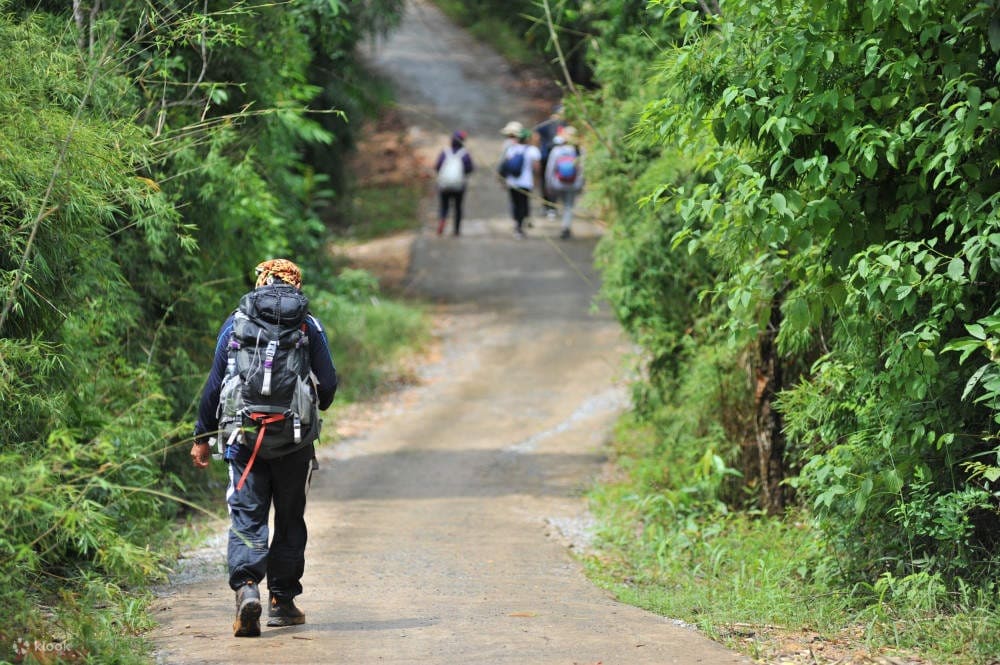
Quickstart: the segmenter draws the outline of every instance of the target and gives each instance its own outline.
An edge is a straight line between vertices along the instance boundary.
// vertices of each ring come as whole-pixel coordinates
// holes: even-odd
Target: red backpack
[[[571,184],[575,183],[578,176],[578,155],[563,154],[556,158],[554,169],[554,173],[558,181],[565,184]]]

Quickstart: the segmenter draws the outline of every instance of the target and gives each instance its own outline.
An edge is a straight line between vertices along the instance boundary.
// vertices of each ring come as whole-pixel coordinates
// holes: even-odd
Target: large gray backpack
[[[251,448],[253,453],[237,489],[239,489],[255,458],[272,459],[294,452],[315,441],[319,433],[319,419],[312,374],[306,320],[308,313],[308,299],[292,285],[277,284],[258,288],[242,297],[238,310],[234,313],[233,332],[228,344],[227,373],[220,388],[219,411],[219,429],[227,445],[239,442]]]

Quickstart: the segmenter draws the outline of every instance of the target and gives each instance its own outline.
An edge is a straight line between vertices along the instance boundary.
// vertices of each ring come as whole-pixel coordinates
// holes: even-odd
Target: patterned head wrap
[[[256,282],[256,288],[273,283],[273,277],[287,284],[293,285],[297,288],[301,288],[301,272],[298,266],[294,263],[286,259],[271,259],[258,264],[255,269],[257,277]]]

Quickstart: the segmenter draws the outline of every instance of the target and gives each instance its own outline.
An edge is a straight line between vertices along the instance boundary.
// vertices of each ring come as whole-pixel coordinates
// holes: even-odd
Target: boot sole
[[[234,626],[234,637],[258,637],[260,634],[260,624],[259,620],[262,612],[262,607],[259,599],[248,599],[243,602],[239,610]]]
[[[272,627],[280,627],[305,624],[305,616],[299,617],[270,617],[267,622],[267,626]]]

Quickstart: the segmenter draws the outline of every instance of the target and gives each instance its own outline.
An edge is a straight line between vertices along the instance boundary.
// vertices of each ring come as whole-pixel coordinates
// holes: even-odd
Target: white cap
[[[500,132],[504,135],[514,137],[518,136],[523,129],[523,125],[519,122],[515,121],[509,121]]]

